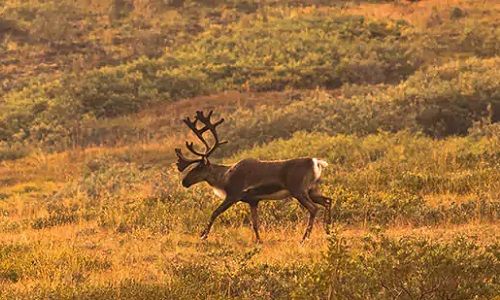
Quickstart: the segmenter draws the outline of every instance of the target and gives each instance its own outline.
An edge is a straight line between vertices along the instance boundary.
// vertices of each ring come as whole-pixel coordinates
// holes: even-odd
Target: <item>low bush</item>
[[[405,129],[416,132],[421,132],[434,137],[444,137],[452,135],[466,135],[476,122],[493,123],[500,121],[500,84],[498,72],[499,58],[490,59],[471,59],[464,61],[458,61],[424,71],[419,71],[400,84],[393,87],[374,89],[373,93],[366,94],[362,87],[360,95],[355,93],[352,97],[334,97],[326,93],[293,103],[285,107],[277,108],[260,107],[253,111],[241,109],[228,117],[233,126],[224,133],[232,143],[225,147],[227,152],[233,152],[242,148],[249,148],[256,144],[266,143],[277,138],[290,138],[295,131],[323,132],[333,135],[338,133],[365,135],[383,130],[395,132]],[[353,95],[352,86],[349,92]]]
[[[391,238],[383,234],[371,235],[367,236],[359,252],[350,248],[345,238],[333,234],[330,238],[329,247],[323,264],[317,264],[300,285],[299,293],[294,295],[299,298],[306,297],[321,299],[335,298],[340,299],[452,299],[487,299],[496,296],[500,283],[498,276],[500,270],[499,253],[499,245],[495,243],[483,248],[470,239],[463,236],[448,242],[438,242],[425,238],[411,237]]]
[[[334,229],[329,238],[328,249],[319,261],[308,263],[292,263],[288,265],[275,265],[263,263],[255,263],[253,257],[260,251],[257,247],[237,256],[230,251],[226,253],[214,253],[220,260],[182,262],[170,261],[164,264],[163,268],[172,275],[172,280],[162,283],[142,283],[127,279],[111,284],[37,286],[33,292],[22,296],[27,299],[42,298],[68,298],[91,299],[96,297],[129,299],[146,298],[171,298],[182,299],[193,298],[256,299],[283,299],[287,298],[342,299],[486,299],[496,296],[500,283],[498,276],[500,272],[499,245],[494,242],[486,246],[479,246],[472,237],[458,236],[447,241],[412,236],[394,237],[378,232],[368,234],[360,244],[352,245]],[[6,274],[9,278],[18,276]],[[100,266],[105,269],[110,266]]]
[[[361,17],[336,15],[330,18],[313,13],[296,19],[274,16],[266,22],[258,19],[247,19],[251,24],[242,21],[223,28],[216,26],[210,27],[193,42],[179,47],[159,58],[141,58],[117,66],[105,67],[78,74],[66,74],[61,79],[47,83],[36,81],[26,87],[7,93],[0,102],[3,112],[0,116],[0,141],[29,140],[49,146],[68,143],[80,123],[85,120],[106,118],[129,114],[156,103],[167,102],[215,91],[235,89],[268,90],[282,90],[286,88],[336,88],[345,83],[371,83],[392,82],[404,79],[419,66],[419,61],[405,42],[407,38],[403,34],[406,24],[398,22],[366,21]],[[369,69],[372,76],[359,76],[360,71]]]
[[[0,161],[9,160],[13,160],[25,157],[26,156],[30,153],[30,151],[29,147],[21,145],[8,145],[4,143],[0,143]]]

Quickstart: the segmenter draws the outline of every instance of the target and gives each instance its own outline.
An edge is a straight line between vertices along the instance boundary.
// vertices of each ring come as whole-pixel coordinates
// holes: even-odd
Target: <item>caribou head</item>
[[[222,118],[212,124],[211,118],[213,114],[212,110],[205,116],[202,111],[197,111],[193,122],[189,117],[182,120],[192,131],[202,143],[205,148],[204,153],[195,149],[193,142],[186,142],[186,148],[198,158],[194,159],[189,159],[184,156],[181,149],[176,148],[175,151],[178,158],[177,165],[178,170],[182,172],[190,166],[195,165],[194,167],[189,170],[182,180],[182,185],[185,187],[189,187],[194,184],[204,181],[210,180],[213,171],[209,159],[210,155],[221,145],[227,143],[227,141],[219,141],[216,127],[225,122]],[[206,132],[211,133],[214,143],[210,146],[208,140],[202,135]],[[202,128],[198,128],[198,121],[202,124]]]

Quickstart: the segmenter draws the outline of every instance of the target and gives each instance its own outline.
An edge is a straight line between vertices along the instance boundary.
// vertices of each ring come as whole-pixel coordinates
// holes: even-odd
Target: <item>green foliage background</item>
[[[336,4],[310,8],[299,2],[294,3],[307,8],[299,10],[286,2],[274,2],[264,5],[258,2],[229,2],[213,6],[190,1],[100,2],[35,1],[29,5],[16,1],[6,1],[0,15],[4,56],[15,59],[5,63],[0,101],[0,142],[37,144],[47,149],[64,149],[71,145],[86,143],[74,133],[90,120],[111,118],[130,114],[159,103],[167,103],[184,98],[226,90],[261,91],[293,89],[346,89],[338,101],[324,101],[321,105],[311,98],[299,104],[309,110],[323,111],[317,118],[303,117],[290,111],[281,113],[283,119],[303,118],[316,123],[309,125],[291,121],[282,121],[296,124],[297,129],[366,134],[380,129],[393,131],[409,129],[440,137],[456,134],[466,134],[472,123],[486,117],[493,123],[500,119],[498,59],[500,32],[489,17],[478,10],[469,12],[475,19],[449,13],[450,19],[424,29],[415,26],[403,20],[381,20],[346,14]],[[28,52],[39,53],[43,65],[35,68]],[[21,67],[20,75],[30,72],[33,76],[18,76],[11,66]],[[232,136],[247,139],[248,135],[237,130]],[[267,135],[268,125],[262,124],[261,133]],[[296,128],[283,128],[292,133]]]

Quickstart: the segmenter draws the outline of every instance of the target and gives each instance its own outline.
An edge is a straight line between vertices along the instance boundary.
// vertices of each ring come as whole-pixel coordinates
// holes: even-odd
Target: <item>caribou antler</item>
[[[176,164],[179,171],[183,171],[190,165],[194,163],[200,162],[204,159],[189,159],[184,156],[181,150],[182,149],[176,148],[175,151],[178,158],[178,160]]]
[[[208,159],[209,156],[221,145],[227,143],[227,141],[220,141],[216,130],[216,127],[224,122],[223,118],[214,123],[210,122],[213,112],[212,110],[205,116],[202,111],[197,111],[194,121],[193,121],[188,117],[182,120],[193,132],[203,144],[205,147],[205,152],[201,152],[195,149],[193,142],[186,142],[186,146],[189,151],[196,155],[200,157],[199,159],[189,159],[185,157],[182,153],[180,149],[175,149],[178,159],[177,165],[179,170],[182,171],[190,165],[194,163],[203,161]],[[211,147],[203,135],[206,131],[211,131],[209,132],[213,135],[214,143]],[[199,120],[204,126],[202,128],[198,128],[197,124]]]

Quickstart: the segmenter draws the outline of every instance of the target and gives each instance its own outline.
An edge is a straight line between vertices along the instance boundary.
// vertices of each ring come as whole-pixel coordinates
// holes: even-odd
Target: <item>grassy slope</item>
[[[419,69],[425,72],[427,68],[457,60],[493,58],[498,54],[498,38],[497,21],[492,15],[499,8],[481,3],[473,5],[467,1],[453,1],[432,9],[433,5],[395,5],[395,18],[409,10],[409,20],[413,20],[411,9],[422,13],[429,22],[418,26],[393,18],[366,18],[350,14],[351,3],[342,6],[326,5],[288,8],[285,4],[251,10],[217,7],[209,9],[204,7],[198,17],[191,16],[192,7],[177,11],[182,22],[197,27],[200,31],[176,30],[177,34],[168,37],[177,43],[164,49],[161,55],[145,54],[139,58],[133,56],[117,57],[116,62],[111,62],[86,47],[87,55],[95,55],[98,65],[84,64],[88,69],[68,69],[53,78],[35,72],[32,80],[15,85],[0,97],[0,139],[3,144],[36,144],[48,150],[61,150],[76,144],[88,145],[88,141],[94,142],[95,136],[82,134],[84,130],[97,126],[97,133],[107,125],[106,117],[126,115],[159,103],[166,103],[193,96],[231,89],[256,91],[298,88],[336,88],[341,86],[362,85],[360,89],[369,90],[374,83],[391,84],[407,78]],[[100,47],[122,50],[130,50],[119,36],[128,34],[137,40],[144,36],[129,27],[146,28],[150,31],[162,31],[172,10],[167,7],[157,13],[149,12],[155,18],[144,18],[142,8],[138,3],[135,9],[115,21],[102,10],[96,14],[104,19],[95,23],[84,9],[71,9],[80,13],[79,18],[93,25],[88,28],[83,26],[81,38],[89,38]],[[50,20],[57,19],[43,14],[39,22],[22,21],[24,14],[34,14],[38,11],[50,10],[53,15],[65,9],[54,4],[34,4],[31,10],[14,1],[9,4],[3,15],[6,19],[14,19],[27,28],[31,38],[36,39],[38,30],[50,32]],[[43,45],[55,47],[73,38],[70,33],[50,36],[56,43],[48,39],[37,41]],[[462,103],[451,103],[452,114],[463,111]],[[110,42],[102,31],[117,30]],[[467,118],[465,123],[458,127],[462,135],[471,122]],[[141,48],[141,42],[132,40],[132,51]],[[23,44],[23,51],[30,54],[31,44]],[[367,6],[366,12],[375,11],[380,8]],[[5,38],[2,45],[8,48],[10,40]],[[27,66],[22,59],[12,63]],[[481,102],[475,109],[485,110]],[[161,43],[154,49],[163,49]]]
[[[3,213],[0,238],[4,260],[0,267],[6,295],[77,297],[112,297],[118,293],[126,298],[159,296],[164,293],[181,297],[248,297],[253,293],[269,298],[274,292],[279,297],[302,291],[296,287],[276,288],[269,282],[260,282],[249,288],[243,281],[229,292],[235,274],[253,282],[264,268],[269,268],[270,276],[282,276],[281,283],[296,279],[280,273],[289,268],[295,272],[308,269],[310,263],[322,265],[330,242],[318,223],[310,241],[302,246],[299,242],[305,223],[305,214],[295,203],[269,202],[261,207],[264,245],[254,245],[252,232],[248,225],[247,207],[239,204],[219,219],[208,242],[198,241],[198,233],[218,201],[207,186],[201,186],[186,192],[179,184],[177,172],[171,164],[175,139],[171,144],[149,145],[143,147],[103,148],[49,155],[39,154],[17,161],[4,163],[0,171],[4,180],[0,208]],[[233,161],[240,157],[253,156],[265,158],[288,157],[311,153],[328,159],[332,164],[325,176],[324,192],[336,200],[334,211],[341,233],[355,253],[365,242],[364,237],[372,226],[383,226],[389,238],[428,238],[441,244],[449,242],[460,234],[474,240],[479,247],[498,244],[499,189],[498,150],[498,134],[475,137],[453,138],[442,141],[401,133],[375,135],[362,138],[352,136],[296,135],[289,141],[276,141],[266,146],[254,149],[227,160]],[[300,285],[308,272],[318,273],[313,269],[298,277]],[[211,281],[200,270],[211,270]]]
[[[189,115],[196,108],[216,108],[224,114],[232,114],[236,109],[248,119],[254,111],[275,109],[278,116],[297,97],[315,98],[315,92],[244,94],[234,92],[198,98],[165,105],[133,115],[96,122],[90,127],[103,130],[104,140],[117,137],[122,146],[90,148],[53,154],[35,152],[20,160],[0,162],[0,297],[25,298],[66,297],[137,298],[175,296],[182,298],[249,298],[256,295],[265,298],[310,295],[326,298],[330,291],[322,285],[335,279],[316,278],[313,274],[325,274],[320,267],[331,259],[325,256],[332,244],[318,223],[310,241],[303,245],[298,242],[304,228],[305,213],[294,203],[271,202],[262,206],[264,245],[254,245],[246,208],[242,204],[227,212],[215,226],[208,242],[199,241],[197,235],[218,201],[205,185],[186,191],[179,186],[179,177],[173,166],[173,149],[185,140],[184,130],[170,116]],[[390,238],[423,237],[444,245],[461,234],[476,241],[477,246],[492,246],[490,266],[498,269],[499,217],[500,179],[498,127],[490,126],[468,137],[447,138],[439,141],[406,133],[382,133],[359,137],[350,134],[334,136],[298,133],[289,140],[279,140],[224,158],[228,163],[247,156],[274,158],[314,155],[326,158],[332,163],[325,177],[325,192],[337,200],[335,214],[342,229],[340,234],[352,248],[346,253],[371,252],[364,247],[366,233],[373,227],[382,226]],[[360,11],[371,17],[404,17],[418,25],[430,19],[413,12],[401,11],[401,7],[389,5],[373,6],[369,4]],[[166,132],[159,139],[138,134],[138,138],[120,137],[132,123],[146,132],[160,128]],[[484,270],[469,276],[482,279],[498,289],[498,278]],[[471,265],[484,263],[488,259],[478,258],[473,250],[464,251],[466,258],[473,257]],[[460,266],[460,252],[457,256],[435,266]],[[421,11],[430,16],[433,12],[423,1]],[[357,269],[346,267],[344,275],[355,274]],[[238,113],[231,116],[228,122],[237,121]],[[468,5],[457,1],[450,1],[450,5]],[[391,298],[388,293],[371,298]],[[449,274],[460,274],[457,270],[444,270]],[[374,285],[383,292],[392,289]],[[416,259],[410,263],[420,266],[421,261]],[[114,127],[118,132],[105,133]],[[494,290],[484,294],[493,296]]]

